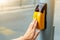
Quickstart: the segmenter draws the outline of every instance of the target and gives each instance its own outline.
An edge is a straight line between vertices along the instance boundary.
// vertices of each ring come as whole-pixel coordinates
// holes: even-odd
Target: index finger
[[[36,25],[37,22],[36,19],[34,19],[29,26],[29,28],[33,29]]]

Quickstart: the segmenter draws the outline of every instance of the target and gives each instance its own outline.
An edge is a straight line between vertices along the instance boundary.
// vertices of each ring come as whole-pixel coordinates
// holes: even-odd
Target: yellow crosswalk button
[[[47,5],[45,3],[44,6],[41,6],[41,5],[39,6],[38,4],[34,12],[33,19],[36,19],[38,23],[37,25],[37,29],[44,30],[46,28],[46,10],[47,8],[46,8]],[[41,6],[41,9],[39,8]]]

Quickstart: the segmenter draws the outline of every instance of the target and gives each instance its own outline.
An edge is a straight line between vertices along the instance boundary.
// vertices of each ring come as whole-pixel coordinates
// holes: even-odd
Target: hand
[[[36,29],[37,25],[37,23],[36,19],[34,20],[33,20],[31,24],[30,23],[29,27],[24,35],[24,36],[18,38],[15,40],[36,40],[37,37],[40,31],[41,30]]]

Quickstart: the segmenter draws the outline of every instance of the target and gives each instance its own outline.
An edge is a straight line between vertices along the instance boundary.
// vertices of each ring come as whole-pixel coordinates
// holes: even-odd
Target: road
[[[28,8],[24,9],[19,9],[13,10],[7,13],[0,13],[0,33],[1,37],[0,35],[0,40],[10,40],[18,37],[24,34],[26,30],[28,27],[28,26],[32,20],[32,17],[34,8]],[[12,11],[13,11],[13,12],[12,13]]]

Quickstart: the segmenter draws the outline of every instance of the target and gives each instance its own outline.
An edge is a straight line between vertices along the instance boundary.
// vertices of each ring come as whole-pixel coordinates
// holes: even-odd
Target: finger
[[[30,34],[29,32],[29,37],[33,38],[35,34],[35,31],[33,30],[31,30]]]
[[[35,23],[33,25],[33,29],[30,30],[29,35],[32,39],[33,38],[35,34],[35,30],[37,25],[37,21],[35,21]]]
[[[27,37],[29,38],[27,39],[32,39],[34,37],[35,33],[34,29],[33,31],[32,29],[30,32],[24,35],[24,37],[28,38]]]
[[[37,29],[35,32],[34,30],[32,31],[31,32],[29,36],[29,39],[36,39],[38,35],[40,32],[41,31]]]
[[[27,33],[31,31],[35,22],[35,19],[34,19],[29,26],[29,27],[26,32]]]
[[[34,37],[34,33],[30,32],[32,33],[27,34],[25,37],[28,39],[33,39]]]
[[[29,34],[33,36],[35,35],[36,25],[37,27],[37,21],[35,19],[35,22],[33,26],[33,29],[29,31],[31,32]]]
[[[33,39],[36,39],[40,32],[41,31],[37,29],[35,33],[35,35]]]
[[[37,22],[36,20],[33,26],[33,30],[35,30],[37,26]]]
[[[34,33],[36,29],[37,25],[37,21],[36,20],[33,26],[32,32]]]
[[[32,29],[36,21],[36,19],[34,19],[29,26],[29,28],[31,28]]]
[[[34,31],[33,27],[36,26],[36,19],[34,19],[32,23],[30,25],[24,36],[28,35],[27,36],[27,37],[31,35],[32,33],[32,36],[35,32],[34,33],[35,29]],[[34,26],[34,24],[35,24],[35,25]]]

